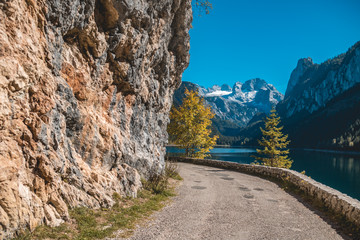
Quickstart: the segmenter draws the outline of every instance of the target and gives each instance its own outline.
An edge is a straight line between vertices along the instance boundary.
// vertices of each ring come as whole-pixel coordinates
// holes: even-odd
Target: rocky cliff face
[[[293,89],[300,81],[303,75],[308,69],[314,65],[314,64],[311,58],[309,57],[307,58],[303,58],[298,61],[296,68],[292,71],[287,87],[285,95],[285,97],[289,96]]]
[[[84,206],[93,207],[107,207],[113,204],[112,196],[114,192],[124,195],[134,196],[140,186],[140,175],[146,176],[152,171],[161,171],[164,164],[165,143],[167,138],[166,129],[173,91],[180,83],[181,76],[189,61],[189,30],[192,18],[190,0],[163,0],[159,1],[143,0],[86,0],[42,0],[11,0],[0,2],[0,216],[0,238],[7,238],[24,228],[33,229],[40,224],[57,225],[68,218],[68,207]]]
[[[293,144],[298,146],[330,148],[360,150],[360,144],[359,130],[360,114],[360,42],[358,42],[345,53],[340,55],[321,64],[313,64],[310,58],[299,60],[298,65],[291,75],[284,100],[276,106],[283,119],[286,131],[288,132]]]
[[[323,107],[332,99],[353,87],[360,82],[360,42],[357,42],[347,53],[328,60],[321,64],[313,64],[311,58],[299,60],[298,64],[292,73],[289,82],[284,101],[280,106],[281,111],[286,112],[286,117],[290,117],[297,113],[304,112],[311,114]]]

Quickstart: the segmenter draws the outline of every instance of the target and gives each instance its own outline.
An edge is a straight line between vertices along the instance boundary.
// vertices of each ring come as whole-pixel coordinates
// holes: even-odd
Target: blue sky
[[[300,1],[288,0],[210,0],[213,5],[213,9],[209,15],[198,17],[196,11],[194,15],[193,27],[190,31],[191,41],[190,58],[190,65],[183,75],[182,81],[190,81],[206,87],[225,83],[231,86],[237,81],[244,82],[249,79],[259,77],[274,85],[280,92],[284,93],[292,70],[295,68],[299,58],[311,57],[315,63],[320,63],[341,53],[345,52],[355,43],[360,40],[360,0],[304,0]]]

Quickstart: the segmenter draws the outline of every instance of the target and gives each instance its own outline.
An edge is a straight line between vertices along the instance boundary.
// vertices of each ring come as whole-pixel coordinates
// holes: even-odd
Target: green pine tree
[[[256,149],[259,156],[254,156],[256,160],[255,163],[259,163],[263,165],[274,167],[285,168],[290,168],[293,161],[288,157],[289,151],[286,146],[291,142],[287,139],[289,135],[285,135],[281,132],[284,127],[278,127],[280,122],[280,118],[277,114],[275,109],[272,109],[270,116],[266,118],[265,123],[265,129],[260,128],[263,136],[261,140],[258,140],[259,145],[263,147],[263,149]]]

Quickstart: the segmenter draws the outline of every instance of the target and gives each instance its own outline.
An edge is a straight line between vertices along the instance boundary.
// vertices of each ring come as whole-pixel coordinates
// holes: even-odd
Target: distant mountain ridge
[[[299,146],[329,148],[346,149],[356,149],[360,150],[360,42],[358,42],[345,53],[319,64],[314,64],[310,58],[300,59],[289,80],[284,100],[277,105],[278,110],[283,119],[285,128],[293,142],[293,145]]]
[[[256,78],[247,81],[243,83],[239,82],[235,83],[232,88],[228,85],[224,84],[221,86],[215,85],[210,88],[206,88],[190,82],[183,81],[179,89],[175,91],[174,98],[174,104],[183,97],[185,88],[192,90],[198,90],[201,96],[205,98],[207,104],[211,106],[213,111],[219,119],[232,121],[242,127],[246,126],[256,113],[261,112],[268,113],[274,105],[275,106],[278,102],[282,100],[284,96],[272,85],[265,82],[264,79]]]
[[[319,64],[314,63],[311,58],[303,58],[299,60],[296,67],[291,74],[286,91],[284,96],[280,93],[270,84],[261,79],[251,79],[244,83],[238,82],[232,87],[225,85],[215,85],[210,88],[205,88],[189,82],[183,82],[182,87],[197,89],[217,115],[213,121],[214,132],[222,134],[219,143],[227,143],[235,145],[257,145],[257,140],[262,136],[259,127],[265,125],[263,121],[272,106],[275,105],[284,126],[283,133],[288,134],[291,141],[291,147],[301,147],[360,151],[360,40],[346,52]]]
[[[320,64],[314,64],[311,58],[304,58],[299,60],[297,65],[291,74],[283,102],[279,102],[276,108],[281,117],[284,128],[284,132],[288,134],[292,147],[322,148],[327,149],[352,150],[360,151],[360,42],[358,42],[347,51],[347,52],[326,61]],[[251,121],[247,126],[239,131],[239,135],[248,138],[247,144],[255,146],[260,135],[259,127],[264,123],[261,121]]]
[[[343,93],[357,84],[360,83],[360,42],[358,42],[344,54],[328,60],[320,64],[314,64],[311,58],[301,59],[298,62],[297,66],[293,71],[289,80],[284,101],[281,105],[286,113],[286,117],[290,117],[295,114],[303,110],[307,111],[310,114],[323,107],[333,98]]]

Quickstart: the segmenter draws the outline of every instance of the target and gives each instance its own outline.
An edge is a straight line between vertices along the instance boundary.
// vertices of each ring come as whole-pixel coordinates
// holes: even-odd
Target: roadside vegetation
[[[143,188],[138,194],[137,198],[123,197],[115,193],[113,197],[116,202],[112,208],[92,209],[81,207],[70,210],[71,220],[57,227],[39,226],[31,233],[27,232],[15,239],[17,240],[29,240],[56,239],[60,240],[71,239],[81,240],[102,239],[108,237],[130,237],[136,225],[144,221],[155,211],[159,210],[166,205],[170,197],[175,196],[175,187],[178,181],[182,179],[178,172],[176,163],[167,161],[163,174],[152,174],[148,180],[142,179]]]

